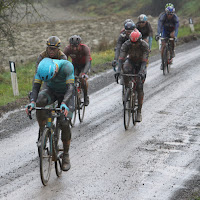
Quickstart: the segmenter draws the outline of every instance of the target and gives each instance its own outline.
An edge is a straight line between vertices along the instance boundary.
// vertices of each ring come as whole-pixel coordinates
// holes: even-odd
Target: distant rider
[[[149,42],[149,48],[151,51],[152,44],[153,32],[150,22],[148,20],[147,16],[145,14],[141,14],[140,16],[139,14],[138,21],[136,24],[136,28],[140,31],[142,35],[142,39],[146,41],[148,44]]]
[[[118,64],[118,60],[120,52],[120,50],[124,42],[128,40],[129,38],[130,33],[136,28],[136,27],[133,21],[131,19],[131,22],[129,18],[128,20],[125,21],[128,21],[124,24],[124,28],[123,32],[121,32],[118,38],[117,44],[115,50],[115,56],[113,62],[112,60],[112,65],[114,69],[114,71],[117,64]]]
[[[50,36],[47,40],[46,44],[47,46],[45,51],[41,52],[37,59],[36,66],[37,69],[38,65],[43,58],[48,57],[46,58],[59,59],[59,60],[62,59],[67,60],[67,58],[65,54],[60,50],[61,40],[56,36]]]
[[[123,73],[128,74],[139,74],[141,77],[142,81],[138,81],[136,91],[137,89],[138,95],[138,108],[136,121],[141,123],[142,119],[142,115],[141,112],[143,101],[144,93],[143,89],[143,85],[146,75],[146,64],[148,60],[149,52],[149,46],[147,42],[141,39],[142,37],[141,33],[137,30],[136,30],[132,32],[131,33],[129,37],[130,39],[125,42],[122,46],[120,51],[119,60],[118,70],[117,71],[116,77],[117,79],[120,74],[121,70],[123,70]],[[128,79],[129,78],[125,77],[124,78],[125,87],[128,87]],[[122,69],[122,67],[123,63],[124,65]]]
[[[28,115],[28,106],[31,111],[35,106],[40,107],[44,107],[53,103],[57,100],[61,110],[64,109],[64,115],[71,119],[72,117],[72,113],[74,109],[74,100],[73,96],[74,84],[74,69],[72,63],[66,60],[61,60],[45,58],[39,63],[35,77],[31,95],[30,98],[30,104],[26,106],[26,111]],[[60,127],[62,131],[62,138],[63,146],[64,150],[62,160],[62,170],[65,171],[69,170],[71,166],[69,156],[69,149],[71,138],[71,132],[69,122],[62,117],[60,120]],[[43,131],[47,120],[47,114],[45,110],[41,111],[37,110],[36,113],[37,119],[40,129],[40,135]],[[47,83],[46,89],[45,89],[40,92],[40,88],[43,81]]]
[[[91,61],[92,59],[90,54],[90,50],[88,46],[84,44],[81,43],[82,40],[80,36],[76,35],[74,35],[69,38],[69,45],[65,47],[64,52],[64,53],[67,57],[71,57],[72,61],[72,63],[74,66],[75,71],[75,75],[81,77],[82,79],[82,84],[84,91],[84,102],[85,106],[87,106],[89,105],[88,86],[88,76],[91,66]]]
[[[170,41],[171,49],[170,55],[171,59],[175,57],[175,53],[174,49],[176,40],[177,42],[178,29],[179,25],[179,21],[178,17],[175,13],[175,9],[173,5],[174,4],[168,3],[165,7],[165,12],[162,12],[159,17],[158,22],[157,33],[155,36],[155,40],[158,41],[160,36],[160,33],[162,38],[173,38],[175,39]],[[162,57],[164,48],[166,46],[166,42],[163,40],[162,39],[161,55]],[[161,64],[161,68],[162,70],[162,66]]]

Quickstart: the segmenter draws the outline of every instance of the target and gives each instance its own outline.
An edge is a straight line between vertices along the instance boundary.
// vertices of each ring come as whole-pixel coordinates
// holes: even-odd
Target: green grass
[[[19,94],[19,96],[14,97],[13,93],[11,80],[11,76],[10,72],[5,72],[0,75],[0,106],[7,104],[8,102],[12,102],[19,98],[27,96],[28,92],[29,91],[31,90],[31,86],[35,69],[35,63],[31,63],[24,66],[16,66],[17,75]]]

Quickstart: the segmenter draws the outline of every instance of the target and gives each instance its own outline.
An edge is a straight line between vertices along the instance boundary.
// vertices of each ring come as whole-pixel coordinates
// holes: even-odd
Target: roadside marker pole
[[[189,18],[189,25],[192,33],[193,31],[194,33],[194,26],[192,18]]]
[[[14,96],[19,96],[18,84],[17,79],[16,70],[15,66],[15,62],[9,61],[10,67],[11,77],[13,92]]]

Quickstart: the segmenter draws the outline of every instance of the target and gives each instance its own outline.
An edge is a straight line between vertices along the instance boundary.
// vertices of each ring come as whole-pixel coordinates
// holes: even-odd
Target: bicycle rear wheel
[[[57,121],[56,129],[54,135],[54,150],[56,157],[55,164],[55,168],[56,174],[59,178],[60,177],[62,173],[62,169],[61,154],[60,152],[62,143],[60,139],[61,137],[61,130],[58,126],[58,122]]]
[[[71,120],[71,126],[74,127],[76,119],[77,111],[77,103],[78,99],[77,95],[77,91],[75,88],[75,92],[74,103],[75,105],[72,119]]]
[[[77,105],[79,118],[79,121],[82,122],[84,117],[85,111],[84,98],[84,94],[82,90],[83,89],[81,89],[78,95]]]
[[[40,174],[42,183],[46,186],[50,177],[51,168],[52,158],[52,151],[51,144],[52,146],[51,134],[50,129],[46,128],[45,128],[42,134],[41,144],[40,149]]]
[[[131,112],[131,103],[132,99],[130,93],[130,89],[128,88],[125,95],[124,104],[124,128],[127,130],[129,126],[130,122]]]

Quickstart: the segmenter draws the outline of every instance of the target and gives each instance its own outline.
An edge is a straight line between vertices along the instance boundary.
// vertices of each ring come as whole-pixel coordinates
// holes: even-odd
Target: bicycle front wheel
[[[131,112],[131,103],[132,99],[131,96],[130,92],[131,93],[129,88],[128,88],[125,95],[124,104],[124,128],[127,130],[129,126],[130,122]]]
[[[84,94],[82,90],[81,89],[78,95],[77,105],[79,118],[79,121],[82,122],[84,117],[85,111],[84,98]]]
[[[165,47],[163,52],[162,61],[163,71],[163,75],[166,75],[168,72],[168,61],[167,52],[167,48]]]
[[[46,186],[50,177],[51,168],[52,158],[52,151],[51,144],[52,146],[51,134],[50,129],[46,128],[45,128],[42,134],[41,144],[40,149],[40,174],[42,183]]]
[[[76,119],[77,111],[77,102],[78,100],[77,95],[77,91],[76,89],[74,101],[76,102],[74,102],[75,106],[72,119],[71,120],[71,126],[74,127]]]
[[[62,169],[61,154],[60,155],[61,147],[62,143],[60,139],[61,137],[61,130],[58,126],[58,124],[57,122],[56,129],[54,135],[54,150],[56,157],[55,164],[55,168],[56,174],[59,178],[60,177],[62,173]]]

